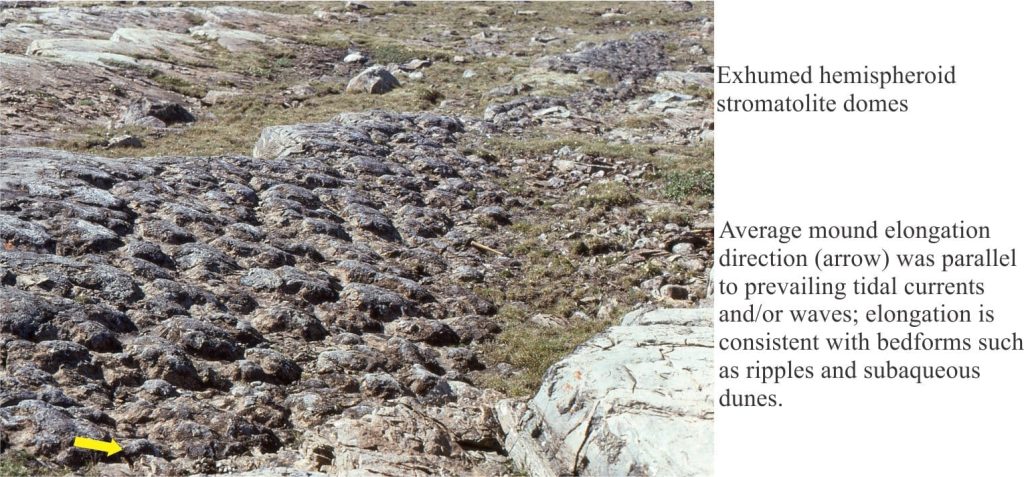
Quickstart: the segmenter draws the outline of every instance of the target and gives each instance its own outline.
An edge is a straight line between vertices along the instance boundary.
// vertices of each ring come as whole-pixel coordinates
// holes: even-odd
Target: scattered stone
[[[229,90],[210,90],[201,100],[202,104],[207,105],[211,105],[220,104],[233,98],[236,98],[244,95],[243,91]]]
[[[687,289],[682,286],[669,284],[671,285],[665,285],[660,288],[659,293],[662,297],[673,300],[681,301],[687,298],[689,294]]]
[[[142,142],[137,136],[127,135],[116,136],[109,139],[106,144],[106,148],[140,148],[144,146]]]
[[[493,97],[515,96],[532,90],[531,86],[524,84],[517,84],[513,83],[495,88],[487,92],[485,96]]]
[[[546,44],[554,42],[560,40],[560,38],[555,36],[549,35],[540,35],[532,37],[531,41],[533,42],[542,44]]]
[[[343,62],[346,63],[364,63],[369,59],[365,55],[359,52],[352,52],[344,57]]]
[[[415,71],[432,65],[432,61],[428,59],[414,59],[400,66],[400,69],[404,71]]]
[[[688,85],[695,85],[706,88],[713,88],[713,73],[702,73],[675,71],[663,71],[658,73],[655,79],[655,84],[660,87],[668,89],[680,89]]]

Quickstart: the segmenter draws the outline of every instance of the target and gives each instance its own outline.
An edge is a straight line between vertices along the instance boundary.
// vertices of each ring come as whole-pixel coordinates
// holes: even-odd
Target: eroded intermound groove
[[[82,466],[91,456],[65,444],[69,434],[120,440],[126,460],[165,472],[214,471],[213,462],[232,458],[237,469],[293,464],[301,459],[328,465],[373,461],[382,469],[441,468],[455,472],[483,464],[500,447],[498,430],[486,407],[494,392],[476,389],[467,374],[483,366],[467,344],[493,335],[498,328],[486,317],[495,305],[465,289],[459,279],[491,259],[468,245],[480,230],[472,224],[474,214],[504,214],[508,195],[491,181],[497,172],[486,160],[462,155],[455,146],[463,126],[457,119],[429,114],[375,112],[341,115],[326,123],[266,128],[250,157],[164,157],[135,160],[110,159],[37,148],[3,150],[2,165],[19,164],[20,175],[5,178],[0,205],[0,326],[3,366],[0,411],[5,446],[12,445],[65,466]]]

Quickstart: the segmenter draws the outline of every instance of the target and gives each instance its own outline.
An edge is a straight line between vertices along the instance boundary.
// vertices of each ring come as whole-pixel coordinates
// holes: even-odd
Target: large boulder
[[[376,94],[383,94],[388,92],[395,88],[400,86],[399,81],[385,68],[379,65],[368,68],[350,80],[345,91],[350,92]]]
[[[121,123],[125,125],[137,125],[157,127],[165,127],[172,124],[193,122],[197,119],[186,107],[176,103],[159,101],[154,102],[144,98],[131,103],[127,108],[121,119]]]
[[[714,402],[711,392],[714,378],[712,362],[713,348],[712,313],[710,309],[664,309],[647,312],[639,311],[625,316],[620,326],[613,327],[582,345],[569,356],[549,369],[538,394],[527,403],[510,400],[501,401],[497,407],[497,414],[505,434],[505,449],[518,466],[535,476],[578,475],[650,475],[707,476],[713,473],[713,430]]]

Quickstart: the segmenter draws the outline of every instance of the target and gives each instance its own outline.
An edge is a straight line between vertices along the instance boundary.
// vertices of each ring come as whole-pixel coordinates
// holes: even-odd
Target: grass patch
[[[431,52],[423,50],[410,49],[400,45],[384,44],[382,45],[368,45],[367,51],[375,63],[382,64],[403,64],[415,59],[431,57]]]
[[[500,320],[504,330],[489,347],[487,355],[490,359],[511,364],[522,371],[510,377],[487,376],[482,384],[513,396],[527,396],[533,394],[540,384],[547,369],[588,339],[612,325],[614,320],[585,320],[573,323],[564,328],[543,328],[531,325],[519,309],[512,309]]]
[[[691,212],[684,210],[680,207],[676,206],[663,206],[665,205],[651,208],[645,212],[646,217],[649,222],[660,224],[667,224],[671,223],[683,226],[689,226],[693,224],[693,217]]]
[[[714,154],[713,145],[703,145],[687,148],[679,154],[673,154],[657,157],[653,164],[655,168],[652,178],[659,187],[661,198],[666,198],[680,204],[692,204],[702,208],[710,205],[713,199],[714,191]]]
[[[109,133],[104,127],[86,131],[87,139],[62,143],[60,147],[72,150],[87,150],[91,154],[123,157],[128,156],[140,157],[166,155],[187,155],[191,156],[214,155],[250,154],[262,129],[269,126],[326,121],[340,113],[348,111],[363,111],[376,108],[400,111],[415,111],[423,108],[423,103],[410,88],[401,88],[384,95],[346,94],[340,92],[344,85],[319,84],[313,83],[313,87],[319,96],[310,98],[297,107],[290,108],[271,100],[271,96],[262,91],[253,94],[227,99],[207,109],[218,120],[194,122],[180,131],[153,131],[140,129],[135,134],[144,140],[144,148],[110,150],[90,149],[91,145],[106,140]],[[115,134],[128,133],[131,129],[118,129]],[[272,84],[265,89],[276,87]]]
[[[112,67],[123,70],[129,74],[135,74],[146,78],[163,88],[187,96],[201,98],[207,93],[205,88],[194,84],[184,78],[177,76],[168,74],[157,68],[144,65],[113,60],[100,60],[104,63]]]
[[[623,127],[634,129],[656,129],[664,124],[664,119],[662,116],[650,114],[638,114],[636,115],[628,115],[621,120],[620,125]]]
[[[473,291],[499,305],[499,311],[496,318],[503,330],[493,341],[480,345],[481,357],[492,367],[498,363],[508,363],[518,371],[507,377],[484,372],[479,378],[480,384],[513,396],[527,396],[536,392],[547,369],[587,340],[615,323],[630,308],[647,300],[645,293],[638,287],[643,281],[666,272],[661,267],[650,262],[621,267],[622,252],[631,238],[595,237],[552,239],[580,226],[571,219],[570,224],[558,211],[539,211],[528,221],[516,222],[506,229],[515,236],[505,250],[521,265],[503,270],[500,276],[514,286],[493,285],[479,288]],[[539,313],[550,315],[566,322],[565,326],[546,327],[530,321],[530,317]]]
[[[296,40],[312,45],[341,50],[348,50],[353,44],[347,36],[335,30],[324,30],[315,32],[309,35],[297,37]]]
[[[169,75],[156,69],[156,73],[148,76],[155,83],[165,89],[190,97],[201,98],[206,95],[207,91],[205,88],[194,84],[183,78],[177,76]]]
[[[602,182],[589,186],[585,195],[578,197],[573,200],[573,204],[578,207],[591,208],[610,209],[616,207],[622,207],[634,204],[639,200],[625,185],[618,182]]]
[[[436,105],[446,97],[439,90],[429,87],[422,87],[415,90],[416,97],[421,101],[427,105]]]

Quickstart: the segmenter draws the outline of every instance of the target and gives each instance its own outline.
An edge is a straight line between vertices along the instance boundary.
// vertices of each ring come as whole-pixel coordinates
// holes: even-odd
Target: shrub
[[[688,197],[709,197],[713,195],[714,189],[714,174],[712,170],[706,169],[696,169],[684,172],[676,172],[669,174],[666,178],[666,183],[665,192],[668,197],[675,200],[681,200]]]

